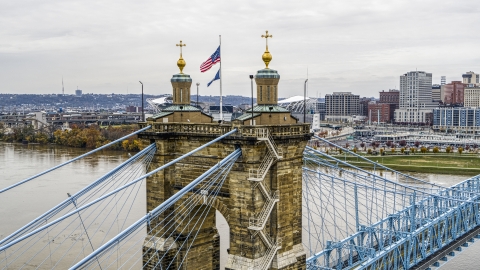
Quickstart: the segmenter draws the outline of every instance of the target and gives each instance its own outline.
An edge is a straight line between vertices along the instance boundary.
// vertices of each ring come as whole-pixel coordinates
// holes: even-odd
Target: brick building
[[[398,90],[393,89],[389,89],[389,91],[387,92],[383,90],[380,93],[379,91],[380,100],[379,98],[379,103],[393,104],[395,105],[395,109],[397,109],[399,108],[400,96],[400,91]]]
[[[464,104],[464,100],[465,84],[460,81],[452,81],[452,82],[441,86],[442,90],[441,91],[441,97],[443,104],[448,105],[462,105]]]
[[[395,108],[395,104],[382,103],[373,101],[368,104],[369,118],[370,123],[390,123],[393,121]]]
[[[378,121],[378,112],[380,112],[380,123],[394,123],[394,114],[395,110],[399,108],[400,98],[400,90],[390,89],[387,91],[382,90],[379,94],[379,103],[374,106],[369,104],[369,116],[372,109],[372,117],[371,122]]]

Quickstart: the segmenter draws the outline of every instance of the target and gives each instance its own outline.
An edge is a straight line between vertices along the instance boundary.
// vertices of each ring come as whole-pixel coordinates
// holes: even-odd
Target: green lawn
[[[427,155],[416,154],[414,155],[382,156],[366,156],[366,158],[379,163],[396,170],[403,171],[433,173],[455,174],[468,175],[476,175],[480,174],[480,158],[476,155],[458,155],[449,154]],[[341,155],[337,155],[336,158],[350,162],[353,165],[364,168],[373,168],[373,165],[356,157],[350,156],[345,157]]]

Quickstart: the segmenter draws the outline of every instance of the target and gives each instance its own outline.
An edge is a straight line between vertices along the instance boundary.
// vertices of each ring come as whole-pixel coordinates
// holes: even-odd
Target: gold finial
[[[262,59],[264,62],[266,66],[266,69],[268,69],[268,66],[271,60],[272,60],[272,56],[268,50],[268,38],[273,38],[273,36],[268,34],[268,30],[266,30],[266,34],[261,36],[261,37],[266,39],[266,49],[263,55],[262,54]]]
[[[180,39],[180,43],[175,45],[180,47],[180,57],[178,61],[177,62],[177,66],[179,67],[181,75],[182,73],[183,75],[183,69],[186,65],[186,63],[183,58],[182,55],[182,47],[186,46],[186,44],[183,44],[181,40]]]

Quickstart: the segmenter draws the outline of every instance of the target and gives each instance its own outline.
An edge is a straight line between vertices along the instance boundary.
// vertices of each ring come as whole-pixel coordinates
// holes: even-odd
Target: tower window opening
[[[270,101],[270,86],[267,86],[267,101]]]
[[[260,98],[260,101],[264,100],[263,99],[262,95],[263,96],[262,90],[262,86],[260,86],[260,96],[259,94]]]

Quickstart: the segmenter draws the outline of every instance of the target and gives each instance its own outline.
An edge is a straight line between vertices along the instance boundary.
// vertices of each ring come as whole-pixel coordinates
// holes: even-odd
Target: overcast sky
[[[139,80],[143,81],[145,94],[171,93],[170,77],[179,71],[176,65],[180,50],[174,45],[181,40],[187,44],[183,53],[186,64],[184,72],[191,75],[194,83],[200,82],[200,94],[219,95],[219,82],[206,86],[218,69],[218,64],[205,73],[200,73],[199,67],[218,47],[218,35],[222,34],[223,95],[250,95],[249,75],[264,67],[261,57],[265,48],[265,40],[260,37],[266,29],[274,37],[268,41],[273,58],[270,67],[277,70],[281,76],[279,87],[279,97],[303,95],[303,83],[309,70],[309,95],[314,96],[339,91],[348,91],[365,96],[378,96],[379,90],[399,87],[399,75],[417,69],[433,73],[433,83],[439,83],[442,75],[447,76],[447,81],[460,80],[462,72],[471,71],[480,72],[479,37],[480,7],[475,1],[457,0],[392,0],[388,1],[364,0],[261,1],[255,0],[124,1],[80,0],[57,1],[53,0],[19,0],[0,2],[0,93],[61,93],[61,81],[63,75],[66,94],[73,94],[77,86],[86,93],[140,93]]]

